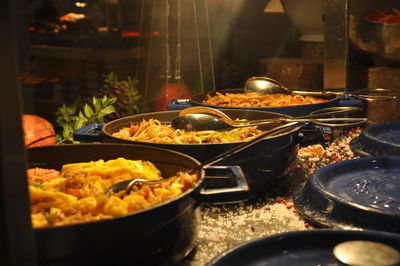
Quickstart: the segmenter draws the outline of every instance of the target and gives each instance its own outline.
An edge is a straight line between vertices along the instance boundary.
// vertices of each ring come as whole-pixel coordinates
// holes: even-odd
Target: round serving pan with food
[[[292,116],[299,116],[308,114],[313,111],[324,108],[340,105],[338,95],[328,93],[324,94],[318,93],[313,94],[312,92],[303,95],[306,96],[310,96],[325,100],[324,102],[321,102],[309,104],[295,105],[276,107],[253,107],[250,105],[246,107],[240,107],[220,106],[208,104],[203,102],[207,99],[208,95],[215,96],[217,92],[209,92],[211,93],[197,94],[191,98],[181,99],[176,99],[172,100],[168,105],[168,109],[173,110],[179,110],[194,106],[203,106],[215,108],[228,109],[260,110],[265,111],[274,112],[284,114]],[[218,91],[218,92],[224,94],[227,93],[244,93],[244,89],[232,89],[234,90]]]
[[[39,265],[172,265],[187,255],[194,246],[198,219],[198,205],[203,202],[214,201],[207,195],[212,194],[226,194],[228,199],[232,196],[244,191],[247,185],[241,186],[244,176],[238,181],[236,186],[207,190],[205,183],[204,170],[197,174],[198,179],[193,186],[178,196],[148,208],[122,216],[96,221],[61,226],[34,228]],[[146,146],[106,143],[108,144],[85,144],[46,146],[27,149],[30,167],[60,169],[64,164],[102,160],[111,160],[120,157],[131,160],[147,160],[153,163],[166,176],[192,168],[200,163],[196,160],[184,154],[155,147]]]
[[[297,163],[297,152],[300,141],[300,127],[292,129],[268,139],[265,139],[219,162],[218,165],[237,165],[241,167],[247,178],[250,187],[253,193],[262,192],[265,188],[272,192],[276,187],[282,186],[286,188],[296,181],[290,177]],[[162,122],[169,123],[174,117],[178,116],[179,111],[166,111],[162,112],[146,113],[122,118],[106,123],[105,125],[99,124],[90,125],[75,132],[74,139],[84,141],[118,142],[121,143],[140,144],[165,148],[181,152],[191,156],[202,162],[222,153],[244,142],[199,144],[173,144],[142,142],[134,141],[116,137],[112,135],[124,128],[129,127],[132,122],[139,123],[144,119],[154,118]],[[285,115],[263,111],[236,109],[227,109],[223,112],[233,119],[237,118],[250,120],[265,119],[276,117],[289,117]],[[259,128],[265,130],[269,130],[277,125],[267,125]],[[101,133],[91,132],[97,128],[101,128]]]

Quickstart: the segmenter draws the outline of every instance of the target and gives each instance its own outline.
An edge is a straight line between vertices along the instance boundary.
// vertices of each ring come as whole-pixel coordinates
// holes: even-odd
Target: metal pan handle
[[[242,201],[249,199],[250,194],[250,190],[244,174],[242,170],[239,166],[206,166],[205,171],[206,175],[203,184],[196,195],[196,199],[198,200],[199,204],[204,203],[211,203],[215,204],[222,203],[232,203]]]
[[[102,134],[96,131],[100,130],[104,125],[103,123],[97,123],[93,124],[89,124],[77,130],[73,133],[73,137],[75,141],[82,141],[91,142],[102,141]]]
[[[190,100],[191,99],[183,98],[181,99],[173,99],[169,102],[167,107],[169,111],[170,110],[181,110],[190,107],[194,106]]]

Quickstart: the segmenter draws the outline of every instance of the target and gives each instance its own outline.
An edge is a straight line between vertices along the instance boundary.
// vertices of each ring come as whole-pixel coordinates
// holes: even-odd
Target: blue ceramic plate
[[[376,158],[364,158],[344,161],[326,166],[320,169],[312,176],[308,182],[296,189],[293,195],[294,204],[299,213],[308,220],[318,225],[331,228],[354,229],[370,229],[396,232],[400,232],[400,157],[378,157]]]
[[[209,265],[219,266],[246,265],[266,265],[271,266],[294,265],[343,265],[334,256],[332,252],[334,246],[342,242],[352,240],[367,240],[381,242],[400,250],[400,235],[386,232],[370,231],[335,230],[326,229],[320,230],[301,231],[279,234],[257,240],[244,244],[221,255],[210,262]]]
[[[360,135],[359,137],[355,138],[350,142],[350,146],[353,152],[363,157],[393,156],[400,156],[400,121],[393,121],[370,126],[366,128]]]

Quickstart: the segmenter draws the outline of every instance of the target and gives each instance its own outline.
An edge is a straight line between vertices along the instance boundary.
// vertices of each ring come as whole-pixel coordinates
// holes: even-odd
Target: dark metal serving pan
[[[228,201],[244,200],[248,197],[248,186],[240,169],[232,167],[227,169],[217,168],[207,168],[206,172],[211,173],[215,176],[231,176],[232,182],[221,182],[218,187],[208,188],[204,171],[198,173],[199,180],[193,187],[177,197],[168,201],[134,213],[110,219],[64,226],[41,228],[34,229],[39,265],[170,265],[178,262],[188,254],[194,246],[196,236],[199,211],[197,207],[203,202]],[[82,144],[47,146],[28,149],[29,167],[36,167],[60,169],[63,164],[89,161],[102,159],[107,160],[121,157],[134,160],[148,160],[154,163],[166,176],[174,174],[179,171],[189,169],[199,164],[197,160],[184,154],[156,147],[109,143],[107,144]]]
[[[194,106],[203,106],[215,108],[226,109],[232,109],[253,110],[266,111],[284,114],[292,116],[299,116],[308,114],[313,111],[320,109],[339,105],[339,96],[334,94],[326,93],[307,93],[306,95],[324,99],[328,100],[326,102],[311,104],[291,106],[279,107],[236,107],[218,106],[201,103],[206,99],[208,95],[214,96],[217,92],[210,92],[196,95],[191,98],[181,99],[175,99],[171,101],[168,105],[168,109],[173,110],[179,110]],[[242,89],[234,89],[232,90],[225,90],[218,91],[221,93],[242,93],[245,91]]]

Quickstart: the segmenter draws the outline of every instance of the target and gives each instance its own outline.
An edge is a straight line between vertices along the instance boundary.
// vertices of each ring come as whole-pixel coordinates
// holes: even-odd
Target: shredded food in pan
[[[371,21],[374,21],[380,23],[392,24],[396,24],[400,25],[400,10],[397,8],[385,8],[385,9],[377,11],[377,12],[369,14],[364,18]]]
[[[131,123],[130,127],[123,128],[119,131],[112,134],[115,137],[134,141],[173,144],[193,144],[216,143],[224,143],[248,141],[264,133],[255,126],[253,127],[236,128],[228,131],[216,131],[212,130],[202,131],[189,131],[174,129],[171,125],[163,124],[157,119],[150,118],[149,120],[144,120],[140,123]]]
[[[298,105],[312,104],[324,102],[328,101],[325,99],[309,96],[296,95],[276,94],[261,94],[256,92],[238,93],[224,93],[216,92],[216,96],[207,95],[206,99],[201,103],[218,106],[243,107],[280,107]]]
[[[128,160],[121,157],[114,160],[102,160],[89,162],[68,164],[64,165],[60,171],[52,169],[34,168],[28,169],[28,180],[30,196],[32,226],[36,228],[66,225],[94,221],[120,216],[150,207],[178,196],[195,184],[197,180],[197,175],[191,175],[180,171],[177,178],[158,184],[147,185],[141,183],[128,192],[121,192],[110,195],[103,193],[112,185],[121,181],[134,178],[141,178],[151,180],[162,179],[161,173],[154,164],[148,161],[136,160]]]

